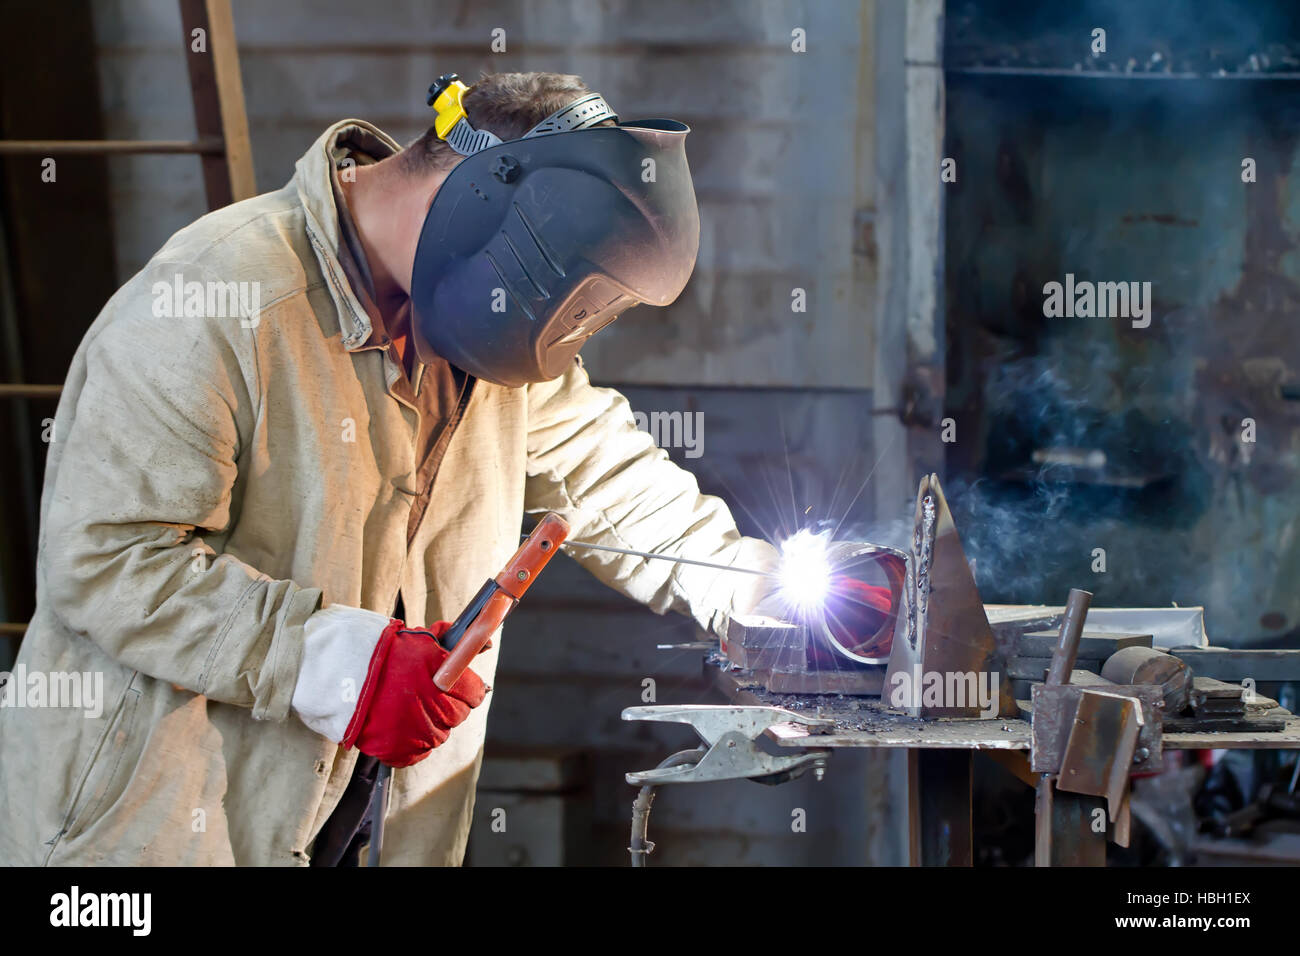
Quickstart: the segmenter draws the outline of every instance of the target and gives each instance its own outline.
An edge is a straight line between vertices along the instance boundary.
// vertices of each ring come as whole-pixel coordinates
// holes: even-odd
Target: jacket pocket
[[[63,826],[53,842],[56,846],[60,838],[72,839],[94,822],[103,808],[111,803],[110,797],[124,789],[123,777],[129,773],[131,762],[126,759],[142,692],[136,686],[138,672],[132,674],[104,729],[92,751],[68,809]]]

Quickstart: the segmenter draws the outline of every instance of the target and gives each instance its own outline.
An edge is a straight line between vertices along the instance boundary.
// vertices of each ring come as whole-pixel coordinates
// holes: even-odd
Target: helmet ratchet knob
[[[429,88],[427,101],[427,105],[432,107],[437,98],[446,88],[459,79],[459,75],[453,72],[441,75]]]

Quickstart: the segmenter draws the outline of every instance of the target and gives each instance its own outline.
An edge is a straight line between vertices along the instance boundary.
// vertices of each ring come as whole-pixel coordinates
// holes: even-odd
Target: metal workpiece
[[[964,749],[1029,752],[1033,746],[1028,709],[1024,716],[995,720],[925,719],[903,715],[870,698],[840,697],[833,695],[773,693],[751,677],[713,658],[702,662],[706,680],[731,702],[788,709],[833,720],[836,729],[814,734],[790,724],[778,724],[766,733],[778,746],[796,748],[810,745],[830,749]],[[1282,731],[1165,729],[1162,734],[1163,750],[1234,749],[1300,749],[1300,717],[1282,712]]]
[[[833,729],[812,731],[794,722],[773,724],[764,734],[781,749],[899,749],[907,752],[909,779],[909,854],[913,863],[963,865],[969,860],[970,807],[969,758],[978,749],[1037,789],[1035,864],[1041,866],[1104,866],[1108,839],[1127,847],[1131,833],[1131,802],[1126,784],[1131,773],[1159,767],[1164,749],[1276,749],[1300,747],[1300,718],[1286,714],[1282,732],[1164,732],[1160,721],[1162,694],[1160,687],[1112,685],[1093,674],[1088,684],[1038,685],[1035,723],[1020,719],[979,720],[917,717],[897,713],[877,700],[814,694],[776,695],[757,681],[716,658],[704,662],[705,673],[715,687],[734,703],[808,714],[833,725]],[[1125,736],[1108,733],[1097,716],[1089,720],[1089,709],[1072,749],[1070,743],[1080,696],[1095,692],[1118,695],[1119,712],[1136,699],[1142,720],[1133,750],[1122,747],[1128,758],[1106,751],[1106,740]],[[1079,782],[1058,786],[1058,775],[1063,766]],[[1035,772],[1030,759],[1035,753],[1053,772]],[[1111,819],[1100,833],[1095,826],[1099,809]],[[1113,707],[1112,701],[1090,702],[1089,707]],[[1074,792],[1084,784],[1102,794]],[[1221,692],[1203,681],[1204,695]],[[1121,714],[1123,724],[1131,723],[1130,714]]]
[[[1127,847],[1131,831],[1129,779],[1135,769],[1158,769],[1162,762],[1160,734],[1164,703],[1162,689],[1155,686],[1125,686],[1109,684],[1104,676],[1081,686],[1070,683],[1092,597],[1091,592],[1071,588],[1044,683],[1032,688],[1031,770],[1042,774],[1037,784],[1035,865],[1104,865],[1104,838],[1098,839],[1085,824],[1090,798],[1105,797],[1111,827],[1109,837]]]
[[[920,481],[914,515],[912,551],[904,588],[904,605],[898,621],[885,681],[887,703],[891,688],[910,687],[912,691],[900,708],[914,717],[992,718],[1015,715],[1015,706],[1010,684],[966,556],[937,476],[932,474]],[[995,714],[988,712],[975,701],[944,700],[940,705],[927,704],[917,685],[931,674],[946,682],[950,675],[982,675],[996,675],[999,699]]]
[[[1283,682],[1300,680],[1300,649],[1235,649],[1204,646],[1191,648],[1176,647],[1170,652],[1188,664],[1195,676],[1212,678],[1227,682],[1238,682],[1249,679],[1259,683]]]
[[[1107,797],[1110,821],[1116,821],[1127,796],[1130,774],[1141,756],[1138,752],[1138,738],[1144,722],[1141,706],[1136,698],[1098,690],[1084,690],[1080,696],[1061,763],[1056,787],[1061,790]]]
[[[790,724],[812,734],[833,729],[834,722],[773,707],[713,705],[652,705],[624,709],[622,719],[689,724],[709,747],[701,750],[698,761],[626,774],[627,783],[640,786],[673,783],[693,783],[738,779],[754,779],[760,782],[779,783],[796,777],[811,769],[820,780],[830,752],[822,747],[792,754],[769,754],[758,746],[757,739],[776,725]]]
[[[1268,735],[1286,731],[1292,716],[1274,700],[1251,689],[1247,692],[1247,685],[1225,682],[1196,675],[1190,680],[1189,705],[1183,716],[1169,715],[1165,724],[1167,733],[1182,731],[1219,733],[1230,732],[1254,734],[1261,739],[1267,739]]]
[[[1033,747],[1031,751],[1031,768],[1042,773],[1038,787],[1035,865],[1103,865],[1105,838],[1127,848],[1131,833],[1130,776],[1134,771],[1161,767],[1160,690],[1156,687],[1044,685],[1034,688]],[[1110,825],[1105,837],[1098,840],[1058,816],[1087,811],[1089,798],[1104,798]]]
[[[1007,675],[1014,681],[1045,682],[1050,670],[1051,658],[1037,658],[1018,657],[1007,660]],[[1104,660],[1099,658],[1084,658],[1080,657],[1075,660],[1072,675],[1090,672],[1099,677]],[[1028,695],[1024,693],[1017,695],[1020,700]],[[1070,682],[1077,682],[1073,676]]]
[[[862,542],[834,542],[827,547],[826,559],[834,575],[851,577],[871,584],[872,572],[879,571],[890,590],[890,610],[875,633],[858,635],[828,626],[826,622],[818,629],[820,637],[839,655],[858,664],[871,665],[887,665],[891,649],[889,638],[897,633],[897,622],[905,602],[904,595],[907,585],[908,559],[905,553],[895,548]]]
[[[840,657],[838,651],[817,645],[821,639],[817,629],[757,615],[736,615],[730,618],[720,642],[720,653],[732,664],[750,674],[773,693],[790,693],[880,695],[884,684],[884,667],[852,663]]]
[[[1099,631],[1087,625],[1079,639],[1076,666],[1078,670],[1078,660],[1089,659],[1105,660],[1118,651],[1127,647],[1153,647],[1153,638],[1151,634],[1141,633],[1115,633]],[[1015,656],[1023,658],[1050,658],[1058,639],[1059,631],[1030,631],[1020,634],[1015,643]],[[1105,609],[1089,608],[1089,625],[1093,624],[1092,617]]]
[[[1163,693],[1157,685],[1050,685],[1044,684],[1033,687],[1033,713],[1031,723],[1031,768],[1037,773],[1056,773],[1061,771],[1071,736],[1075,733],[1080,702],[1084,695],[1101,694],[1134,699],[1140,711],[1141,723],[1131,773],[1161,770],[1164,741],[1162,732],[1163,714]],[[1114,742],[1100,739],[1094,746],[1103,750]],[[1104,727],[1088,725],[1088,733],[1099,733]]]
[[[1101,669],[1101,676],[1117,684],[1153,684],[1161,687],[1164,697],[1164,715],[1171,718],[1183,711],[1188,705],[1191,686],[1191,670],[1179,657],[1151,648],[1131,646],[1119,650],[1108,658]]]
[[[1223,713],[1244,714],[1248,708],[1245,689],[1242,685],[1221,681],[1211,678],[1197,676],[1191,680],[1190,704],[1193,711],[1198,715]],[[1252,693],[1252,702],[1260,696]],[[1272,702],[1275,707],[1277,702]]]
[[[1101,637],[1118,640],[1116,645],[1108,649],[1110,654],[1132,642],[1164,649],[1181,648],[1203,649],[1208,647],[1204,626],[1203,607],[1105,607],[1091,606],[1080,645],[1080,656],[1097,656],[1098,648],[1090,646],[1090,638]],[[985,606],[986,615],[1007,656],[1050,656],[1065,610],[1064,606],[1042,605],[1011,605],[994,604]],[[1139,641],[1118,641],[1138,635]],[[1039,651],[1042,646],[1041,640],[1046,640],[1046,649]],[[1031,635],[1032,639],[1027,645],[1022,642]]]
[[[731,616],[720,641],[721,652],[732,664],[751,673],[774,693],[881,695],[884,683],[884,674],[903,601],[907,556],[896,549],[864,542],[832,542],[826,546],[825,560],[832,576],[832,586],[823,607],[788,621],[757,614]],[[872,586],[888,585],[890,596],[889,607],[876,623],[874,614],[856,619],[853,590],[834,583],[845,577]]]

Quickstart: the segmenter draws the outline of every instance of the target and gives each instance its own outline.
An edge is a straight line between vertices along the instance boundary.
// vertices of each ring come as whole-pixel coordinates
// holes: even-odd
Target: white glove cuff
[[[391,619],[373,611],[340,605],[331,605],[313,613],[304,624],[304,646],[301,664],[292,699],[292,708],[309,728],[336,743],[342,740],[356,708],[374,650]]]

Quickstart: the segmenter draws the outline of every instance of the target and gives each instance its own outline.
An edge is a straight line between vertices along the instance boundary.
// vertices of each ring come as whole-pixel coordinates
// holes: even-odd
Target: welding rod
[[[561,546],[565,548],[577,547],[641,557],[647,559],[656,559],[704,567],[724,571],[730,571],[770,577],[780,577],[777,572],[765,571],[708,562],[677,556],[621,548],[580,541],[567,541]]]

